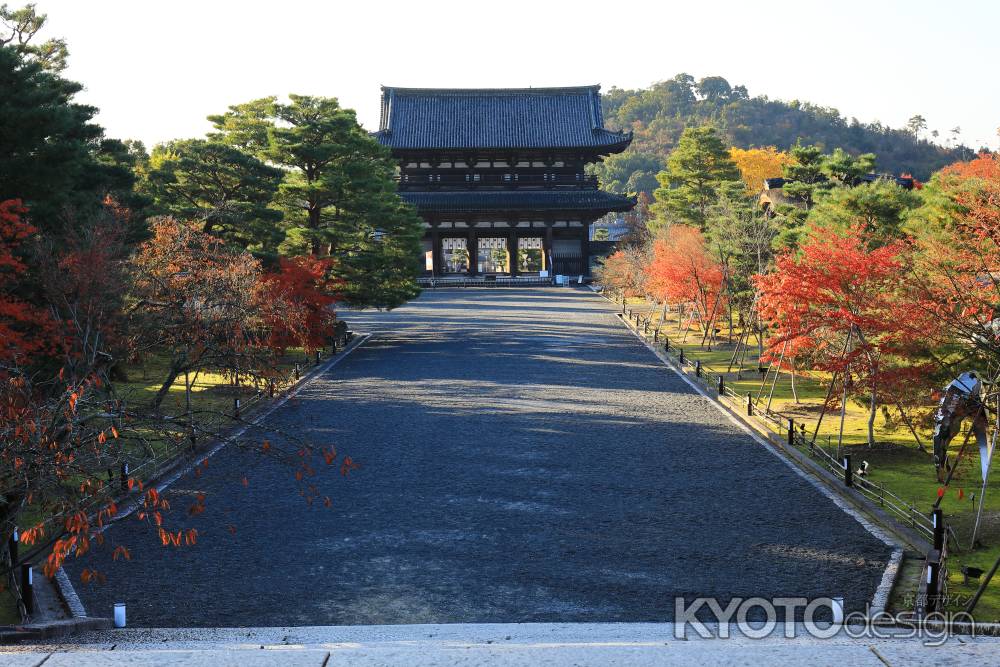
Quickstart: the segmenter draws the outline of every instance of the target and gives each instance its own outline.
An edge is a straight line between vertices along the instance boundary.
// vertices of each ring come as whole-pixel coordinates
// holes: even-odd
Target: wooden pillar
[[[545,268],[549,273],[550,277],[554,275],[553,270],[552,252],[553,240],[553,230],[554,220],[545,220],[545,232],[543,252]]]
[[[469,264],[468,273],[471,277],[477,275],[478,271],[478,238],[476,230],[470,226],[467,239],[467,247],[469,258]],[[467,224],[474,225],[473,221]]]
[[[507,224],[511,225],[507,238],[509,258],[510,263],[509,272],[512,277],[516,277],[518,270],[518,240],[516,228],[517,220],[512,220]]]
[[[436,277],[442,275],[442,269],[441,262],[442,254],[440,234],[437,223],[433,223],[430,230],[432,258],[432,277]]]

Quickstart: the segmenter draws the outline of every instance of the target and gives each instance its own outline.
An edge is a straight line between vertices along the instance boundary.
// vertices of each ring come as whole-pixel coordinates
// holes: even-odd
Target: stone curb
[[[99,617],[80,617],[75,618],[12,626],[0,626],[0,644],[12,644],[26,641],[59,638],[85,631],[106,630],[112,627],[112,619]]]

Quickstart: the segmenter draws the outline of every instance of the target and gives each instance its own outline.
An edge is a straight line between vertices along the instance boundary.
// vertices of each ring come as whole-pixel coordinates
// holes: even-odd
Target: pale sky
[[[1000,121],[1000,3],[989,0],[874,0],[729,2],[718,0],[657,1],[471,0],[370,0],[366,2],[286,0],[36,0],[39,10],[50,15],[46,36],[67,39],[71,63],[65,75],[87,86],[79,99],[102,109],[98,119],[111,137],[141,139],[149,145],[166,139],[201,136],[211,127],[204,117],[234,104],[273,94],[301,93],[336,97],[371,130],[378,126],[379,84],[420,87],[512,87],[592,84],[636,89],[685,71],[698,78],[716,74],[748,87],[750,94],[836,107],[842,114],[899,127],[917,112],[945,137],[953,126],[961,126],[964,143],[997,147]],[[3,0],[16,7],[27,0]]]

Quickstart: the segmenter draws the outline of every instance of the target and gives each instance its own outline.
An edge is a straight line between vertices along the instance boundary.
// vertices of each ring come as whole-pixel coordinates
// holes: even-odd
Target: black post
[[[294,367],[294,377],[297,381],[300,377],[300,367],[298,363],[296,363]]]
[[[794,444],[795,432],[794,419],[790,418],[788,420],[788,445],[793,446]]]
[[[753,416],[753,400],[752,393],[748,392],[746,396],[747,416]]]
[[[320,350],[316,350],[315,353],[315,363],[318,365],[321,361],[321,354]],[[334,345],[335,347],[335,342]]]
[[[944,547],[945,531],[945,526],[943,518],[943,511],[939,508],[933,508],[932,513],[933,539],[933,548],[938,551],[942,551]]]
[[[654,343],[658,341],[658,328],[655,328],[653,334],[653,341]]]
[[[9,539],[9,547],[10,561],[12,566],[17,565],[19,546],[19,530],[17,526],[14,526],[13,531]]]
[[[21,567],[21,592],[22,598],[27,614],[33,614],[35,610],[35,600],[33,588],[33,576],[31,564],[24,563]]]
[[[853,487],[853,479],[852,458],[850,454],[846,454],[843,456],[844,474],[844,481],[846,487]]]
[[[679,362],[682,368],[685,362],[684,356],[684,352],[683,348],[681,348],[679,354]]]
[[[129,467],[127,462],[122,462],[120,469],[120,487],[122,492],[126,492],[129,490],[128,487]]]
[[[239,420],[240,416],[240,404],[241,402],[239,396],[234,399],[234,418]]]
[[[695,369],[696,377],[701,377],[701,364],[700,360],[696,360],[695,363]]]
[[[664,349],[665,351],[669,351],[670,347],[670,343],[669,339],[666,335],[664,341]]]
[[[274,382],[273,380],[268,380],[268,394],[269,398],[273,398],[275,393],[275,389]]]
[[[718,378],[717,390],[719,395],[720,396],[724,395],[725,387],[724,383],[724,379],[721,374]]]

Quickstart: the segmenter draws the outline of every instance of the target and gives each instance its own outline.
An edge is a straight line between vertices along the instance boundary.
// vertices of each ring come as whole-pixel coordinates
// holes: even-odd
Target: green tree
[[[772,246],[777,232],[775,220],[765,215],[753,196],[748,196],[741,183],[727,182],[719,188],[717,200],[709,208],[707,227],[707,239],[712,252],[723,267],[727,299],[730,335],[733,329],[733,311],[742,313],[746,322],[753,322],[752,311],[755,305],[756,289],[751,279],[754,275],[767,273],[774,257]]]
[[[706,77],[698,81],[697,86],[698,93],[705,99],[714,102],[729,100],[734,92],[729,83],[725,78],[717,76],[711,77]]]
[[[63,79],[42,57],[26,48],[31,43],[16,41],[0,48],[0,194],[0,200],[20,198],[29,206],[31,222],[47,233],[62,235],[72,223],[96,211],[107,195],[123,200],[131,195],[133,180],[128,148],[121,142],[104,138],[102,128],[92,122],[96,108],[74,102],[74,96],[83,88],[80,84]],[[18,15],[3,7],[0,16]]]
[[[286,170],[274,202],[285,212],[286,239],[281,249],[290,253],[305,252],[334,258],[332,272],[343,281],[343,292],[352,303],[391,308],[416,295],[415,281],[419,268],[421,222],[414,212],[400,200],[395,191],[396,164],[389,152],[360,127],[353,110],[343,109],[335,98],[292,95],[288,104],[267,98],[231,107],[226,114],[210,117],[218,132],[213,137],[255,153],[257,157]]]
[[[876,156],[872,153],[867,153],[856,156],[852,156],[843,149],[838,147],[829,155],[824,157],[822,163],[822,171],[829,181],[831,186],[855,186],[861,182],[861,178],[874,172],[876,163]]]
[[[909,212],[920,204],[920,198],[915,194],[899,186],[896,182],[886,179],[880,179],[872,183],[864,183],[852,188],[837,188],[821,200],[809,214],[809,221],[824,228],[835,229],[841,233],[860,225],[870,250],[904,237],[903,227]]]
[[[274,253],[284,238],[284,232],[280,226],[281,212],[268,206],[278,191],[284,172],[233,146],[215,141],[189,139],[169,142],[155,148],[144,171],[143,188],[153,197],[159,213],[170,214],[182,219],[199,220],[202,224],[201,231],[221,238],[229,245],[258,252]]]
[[[796,248],[807,218],[811,220],[811,211],[832,192],[851,188],[864,183],[862,177],[870,174],[875,170],[876,155],[868,153],[854,157],[839,147],[826,156],[818,145],[805,146],[799,141],[790,152],[794,161],[783,168],[784,185],[781,190],[788,201],[776,205],[773,209],[779,224],[779,231],[775,245],[785,248]]]
[[[707,219],[708,208],[716,198],[716,191],[722,182],[740,180],[739,170],[730,158],[729,150],[713,127],[685,128],[677,147],[668,158],[666,169],[656,176],[660,186],[654,193],[655,201],[652,208],[659,226],[673,219],[695,225],[703,229]]]
[[[7,4],[0,5],[0,47],[12,48],[29,61],[36,62],[45,69],[54,72],[61,72],[67,65],[68,51],[65,41],[61,39],[51,39],[39,44],[32,43],[37,33],[43,29],[48,15],[38,14],[33,3],[18,9],[10,9]]]
[[[633,151],[626,151],[622,153],[610,155],[602,161],[588,166],[591,172],[597,176],[603,188],[619,194],[638,194],[642,192],[650,194],[656,189],[658,184],[656,175],[663,167],[663,163],[655,155]]]
[[[918,137],[921,132],[927,128],[927,121],[922,115],[916,114],[909,119],[907,123],[907,127],[914,137]]]

